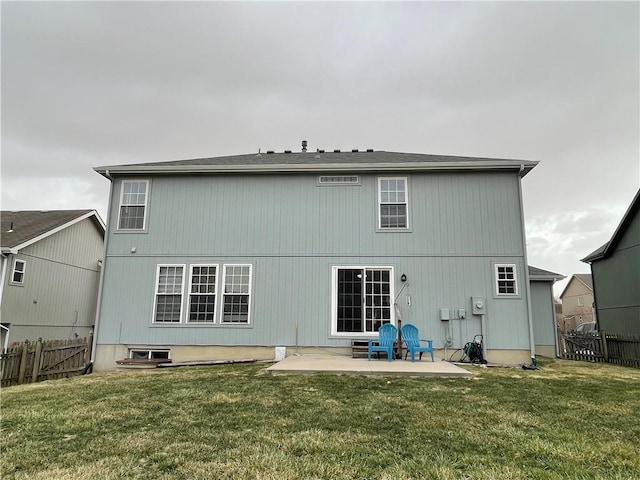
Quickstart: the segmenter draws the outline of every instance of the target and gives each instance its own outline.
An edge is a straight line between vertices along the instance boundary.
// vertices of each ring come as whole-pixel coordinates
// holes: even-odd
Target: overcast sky
[[[523,180],[529,264],[567,275],[590,272],[579,260],[608,241],[640,185],[640,14],[638,2],[424,3],[144,3],[108,2],[37,3],[1,2],[2,158],[2,210],[94,208],[105,218],[109,182],[91,170],[94,166],[182,159],[299,148],[304,138],[311,148],[373,148],[377,150],[520,159],[541,161]]]

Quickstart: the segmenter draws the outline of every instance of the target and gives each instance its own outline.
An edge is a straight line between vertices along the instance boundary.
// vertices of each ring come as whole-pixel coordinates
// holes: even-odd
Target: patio
[[[337,356],[317,354],[306,354],[304,355],[292,355],[267,368],[267,372],[275,375],[286,374],[311,374],[324,372],[338,374],[370,375],[405,376],[464,377],[471,377],[472,373],[451,363],[436,359],[435,363],[423,358],[421,361],[412,362],[407,360],[396,360],[389,362],[385,359],[373,359],[369,361],[365,358],[353,358],[349,356]]]

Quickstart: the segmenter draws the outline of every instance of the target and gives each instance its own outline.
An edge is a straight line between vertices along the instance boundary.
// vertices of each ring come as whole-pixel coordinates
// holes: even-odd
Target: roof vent
[[[352,153],[356,153],[360,151],[357,149],[352,149],[351,151]]]
[[[370,152],[368,153],[374,152],[374,149],[367,149],[366,152]]]
[[[307,142],[306,140],[302,140],[302,152],[306,153],[307,151]]]
[[[272,150],[267,150],[267,154],[274,154],[274,151]]]
[[[325,153],[325,150],[323,149],[317,149],[317,153]]]
[[[334,153],[339,153],[342,151],[339,149],[334,149]]]
[[[290,154],[293,152],[290,150],[284,150],[284,153],[286,154]]]

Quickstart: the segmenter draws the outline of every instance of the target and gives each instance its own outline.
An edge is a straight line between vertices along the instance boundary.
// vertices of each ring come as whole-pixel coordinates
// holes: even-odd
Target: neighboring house
[[[640,336],[640,191],[639,190],[614,233],[610,241],[586,257],[582,261],[590,264],[592,273],[595,292],[595,302],[599,329],[609,333]]]
[[[564,321],[563,329],[563,333],[567,333],[575,329],[578,324],[595,321],[593,304],[594,300],[592,278],[590,274],[575,274],[574,273],[560,295],[562,306],[562,313]]]
[[[564,279],[564,276],[556,273],[529,266],[529,273],[532,309],[534,332],[536,354],[551,357],[559,356],[558,337],[555,310],[555,304],[553,296],[553,286],[555,282]]]
[[[94,326],[100,266],[103,257],[105,226],[95,210],[64,210],[60,211],[4,211],[0,212],[1,226],[0,308],[2,331],[2,349],[10,343],[40,338],[44,340],[65,339],[87,336]]]
[[[535,350],[525,243],[521,180],[538,162],[385,152],[381,151],[319,152],[266,153],[143,164],[96,167],[96,171],[111,181],[106,252],[94,349],[96,370],[115,369],[115,361],[124,358],[170,358],[174,361],[251,358],[273,359],[275,350],[350,353],[352,340],[372,338],[383,323],[414,323],[424,338],[433,338],[435,347],[450,352],[482,333],[489,362],[516,364],[529,361]]]

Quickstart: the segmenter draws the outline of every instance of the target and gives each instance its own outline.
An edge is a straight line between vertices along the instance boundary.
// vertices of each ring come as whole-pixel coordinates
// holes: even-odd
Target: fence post
[[[18,380],[18,384],[23,384],[24,382],[27,364],[28,352],[29,343],[26,339],[22,346],[22,350],[20,363]]]
[[[605,363],[609,363],[608,347],[606,339],[606,335],[604,330],[601,330],[600,333],[601,342],[602,346],[602,351],[604,358]]]
[[[36,347],[33,368],[31,382],[33,383],[37,382],[38,377],[40,369],[40,365],[42,349],[42,338],[39,338],[36,344]]]

